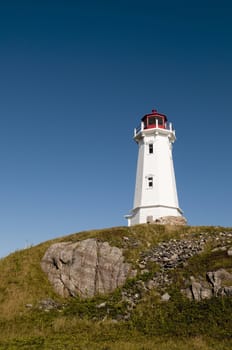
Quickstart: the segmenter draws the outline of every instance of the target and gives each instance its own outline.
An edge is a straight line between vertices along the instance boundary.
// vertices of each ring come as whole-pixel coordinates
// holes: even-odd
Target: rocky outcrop
[[[111,247],[108,242],[102,242],[94,238],[73,243],[69,242],[58,243],[51,246],[44,255],[41,265],[55,289],[57,293],[63,296],[73,296],[90,297],[101,294],[112,292],[115,288],[123,286],[128,277],[134,277],[136,273],[132,266],[124,261],[122,250],[116,247]],[[211,248],[211,252],[220,255],[223,251],[227,256],[231,256],[232,232],[218,232],[209,234],[208,232],[183,236],[179,239],[173,239],[161,242],[145,251],[140,253],[140,257],[137,261],[139,275],[149,274],[149,279],[146,278],[138,279],[133,288],[122,289],[122,300],[128,304],[129,308],[133,308],[145,294],[152,289],[156,289],[160,296],[165,295],[170,285],[174,283],[172,270],[186,266],[190,258],[204,251],[206,246]],[[229,276],[231,272],[218,270],[207,273],[206,277],[198,276],[192,277],[188,280],[183,281],[183,288],[182,292],[191,300],[201,300],[209,298],[213,296],[231,295],[232,283]],[[138,247],[141,243],[134,237],[130,237],[122,236],[122,246],[126,249],[133,249]],[[151,274],[150,267],[152,262],[159,265],[159,270]]]
[[[182,290],[182,292],[188,299],[198,301],[205,299],[209,299],[214,296],[216,297],[221,296],[232,296],[232,273],[230,273],[224,269],[220,269],[212,272],[207,272],[205,279],[199,278],[198,280],[191,276],[190,281],[190,286],[187,288]]]
[[[212,245],[212,252],[223,251],[227,251],[227,255],[230,256],[232,255],[232,247],[228,247],[228,244],[231,244],[232,236],[232,232],[221,232],[214,234],[202,233],[198,235],[193,235],[189,238],[176,239],[172,239],[166,242],[160,242],[157,246],[153,247],[146,251],[141,253],[141,257],[139,261],[140,266],[145,269],[149,262],[154,262],[158,263],[161,267],[167,270],[180,266],[185,264],[189,258],[204,251],[205,245],[208,244]]]
[[[132,270],[131,264],[124,262],[122,250],[116,247],[111,247],[108,242],[101,242],[93,238],[74,243],[70,242],[66,242],[54,244],[48,248],[42,260],[41,265],[42,269],[47,275],[56,292],[63,297],[70,296],[92,297],[98,294],[103,294],[108,293],[123,285],[128,277],[134,277],[136,274],[136,270]]]
[[[150,272],[148,268],[150,262],[156,262],[160,267],[160,271],[154,273],[153,277],[146,282],[145,286],[148,290],[155,288],[164,292],[168,286],[169,286],[173,283],[171,271],[176,268],[184,266],[188,263],[188,259],[204,251],[206,245],[212,245],[212,252],[226,251],[228,256],[231,256],[232,247],[227,244],[231,244],[232,232],[219,232],[214,234],[202,233],[198,235],[194,235],[190,238],[184,238],[180,240],[172,239],[166,242],[161,242],[156,246],[142,253],[139,261],[139,265],[142,274]],[[182,291],[189,299],[199,301],[214,296],[227,295],[231,295],[232,283],[229,278],[228,272],[223,272],[219,270],[215,272],[207,272],[207,279],[203,277],[196,279],[192,276],[189,281],[184,281],[189,287],[182,290]],[[223,273],[227,275],[227,286],[225,283],[225,278],[222,278]]]
[[[185,217],[181,216],[163,216],[165,217],[160,217],[154,221],[149,221],[149,223],[159,224],[164,225],[177,225],[175,226],[182,225],[187,225],[187,221]]]
[[[96,305],[98,318],[104,320],[111,317],[116,321],[130,319],[135,309],[149,294],[152,289],[152,295],[163,303],[169,303],[172,298],[172,285],[177,282],[176,277],[181,270],[188,266],[188,259],[206,250],[212,253],[212,257],[216,259],[226,259],[226,269],[212,270],[203,275],[187,277],[184,273],[178,281],[177,287],[190,300],[199,301],[213,297],[232,296],[232,265],[229,264],[228,257],[232,256],[232,231],[217,232],[204,232],[187,234],[183,233],[180,238],[163,241],[153,246],[147,241],[147,251],[141,251],[142,243],[136,235],[122,236],[120,244],[125,251],[133,249],[140,249],[140,254],[136,263],[138,272],[136,279],[124,285],[127,278],[135,276],[137,271],[132,269],[132,266],[124,261],[122,249],[110,246],[109,243],[100,241],[94,238],[76,242],[65,242],[52,245],[44,255],[41,265],[55,289],[61,296],[71,296],[92,297],[99,293],[103,294],[111,292],[118,287],[122,287],[117,297],[116,305],[114,299],[115,295],[110,295],[102,302]],[[38,308],[47,312],[51,310],[63,310],[66,306],[55,302],[49,298],[43,300],[37,305],[26,304],[26,308]],[[124,307],[118,308],[118,303]],[[92,318],[96,320],[96,315]]]
[[[145,267],[149,262],[156,262],[162,267],[166,269],[174,268],[184,263],[191,257],[199,253],[204,250],[204,248],[207,238],[205,235],[201,235],[195,238],[178,240],[176,239],[172,239],[167,242],[161,242],[156,246],[145,252],[141,254],[140,265]]]

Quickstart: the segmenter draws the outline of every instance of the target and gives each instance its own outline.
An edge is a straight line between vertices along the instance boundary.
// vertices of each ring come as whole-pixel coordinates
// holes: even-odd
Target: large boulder
[[[121,249],[110,246],[108,242],[101,242],[93,238],[73,243],[69,242],[57,243],[50,246],[41,261],[41,266],[44,272],[47,273],[49,280],[58,294],[65,297],[70,296],[92,297],[98,294],[103,294],[108,293],[123,285],[128,277],[134,277],[136,274],[136,270],[133,270],[131,264],[124,262],[124,258]]]

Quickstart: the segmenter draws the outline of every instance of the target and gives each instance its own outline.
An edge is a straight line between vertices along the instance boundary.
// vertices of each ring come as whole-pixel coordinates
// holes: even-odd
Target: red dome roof
[[[147,117],[157,117],[155,116],[159,117],[163,117],[165,122],[167,122],[167,118],[166,115],[162,114],[158,112],[156,111],[158,110],[153,109],[151,113],[144,115],[142,119],[140,119],[144,122]]]

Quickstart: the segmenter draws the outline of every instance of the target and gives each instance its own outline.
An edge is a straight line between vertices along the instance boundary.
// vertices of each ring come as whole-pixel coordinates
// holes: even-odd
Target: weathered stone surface
[[[223,294],[225,285],[230,284],[231,284],[232,287],[232,274],[227,271],[224,269],[219,269],[219,270],[212,272],[207,272],[207,277],[213,288],[213,292],[215,296],[222,294]]]
[[[198,301],[211,298],[212,296],[216,296],[216,297],[225,295],[228,296],[232,295],[232,274],[224,269],[220,269],[212,272],[207,272],[206,279],[202,281],[197,280],[193,277],[190,278],[190,287],[181,291],[188,298],[192,300]]]
[[[190,299],[192,299],[198,301],[205,299],[208,299],[212,297],[212,292],[211,288],[207,285],[207,283],[200,281],[202,282],[198,282],[193,276],[190,277],[191,285],[189,289],[190,289],[191,293],[188,293],[187,291],[186,296]]]
[[[150,223],[160,224],[165,225],[187,225],[187,221],[185,217],[181,216],[163,216],[165,217],[160,217],[154,221],[150,221]]]
[[[191,276],[191,289],[193,297],[193,299],[197,301],[201,300],[201,284],[195,280],[195,278]]]
[[[69,242],[57,243],[48,248],[42,260],[41,265],[43,271],[47,273],[48,277],[56,292],[62,296],[74,296],[78,295],[82,297],[91,297],[97,294],[103,294],[111,292],[118,287],[122,286],[128,277],[134,277],[136,274],[136,270],[132,270],[131,264],[124,262],[124,258],[122,254],[122,250],[116,247],[111,247],[108,242],[100,242],[96,239],[88,239],[75,243]]]
[[[212,290],[209,288],[202,288],[201,293],[201,300],[206,299],[210,299],[213,295]]]

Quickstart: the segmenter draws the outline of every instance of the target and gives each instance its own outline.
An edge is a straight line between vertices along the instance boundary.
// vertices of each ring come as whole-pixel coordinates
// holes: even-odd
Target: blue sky
[[[0,183],[0,229],[1,235],[0,256],[33,244],[70,233],[96,228],[127,225],[123,216],[132,209],[137,155],[137,146],[132,139],[134,127],[138,125],[142,116],[154,108],[163,113],[173,122],[177,136],[173,152],[180,206],[191,225],[209,225],[232,226],[231,216],[232,210],[232,171],[231,152],[232,108],[231,99],[232,77],[232,5],[226,1],[89,1],[14,1],[0,2],[0,158],[1,162]]]

